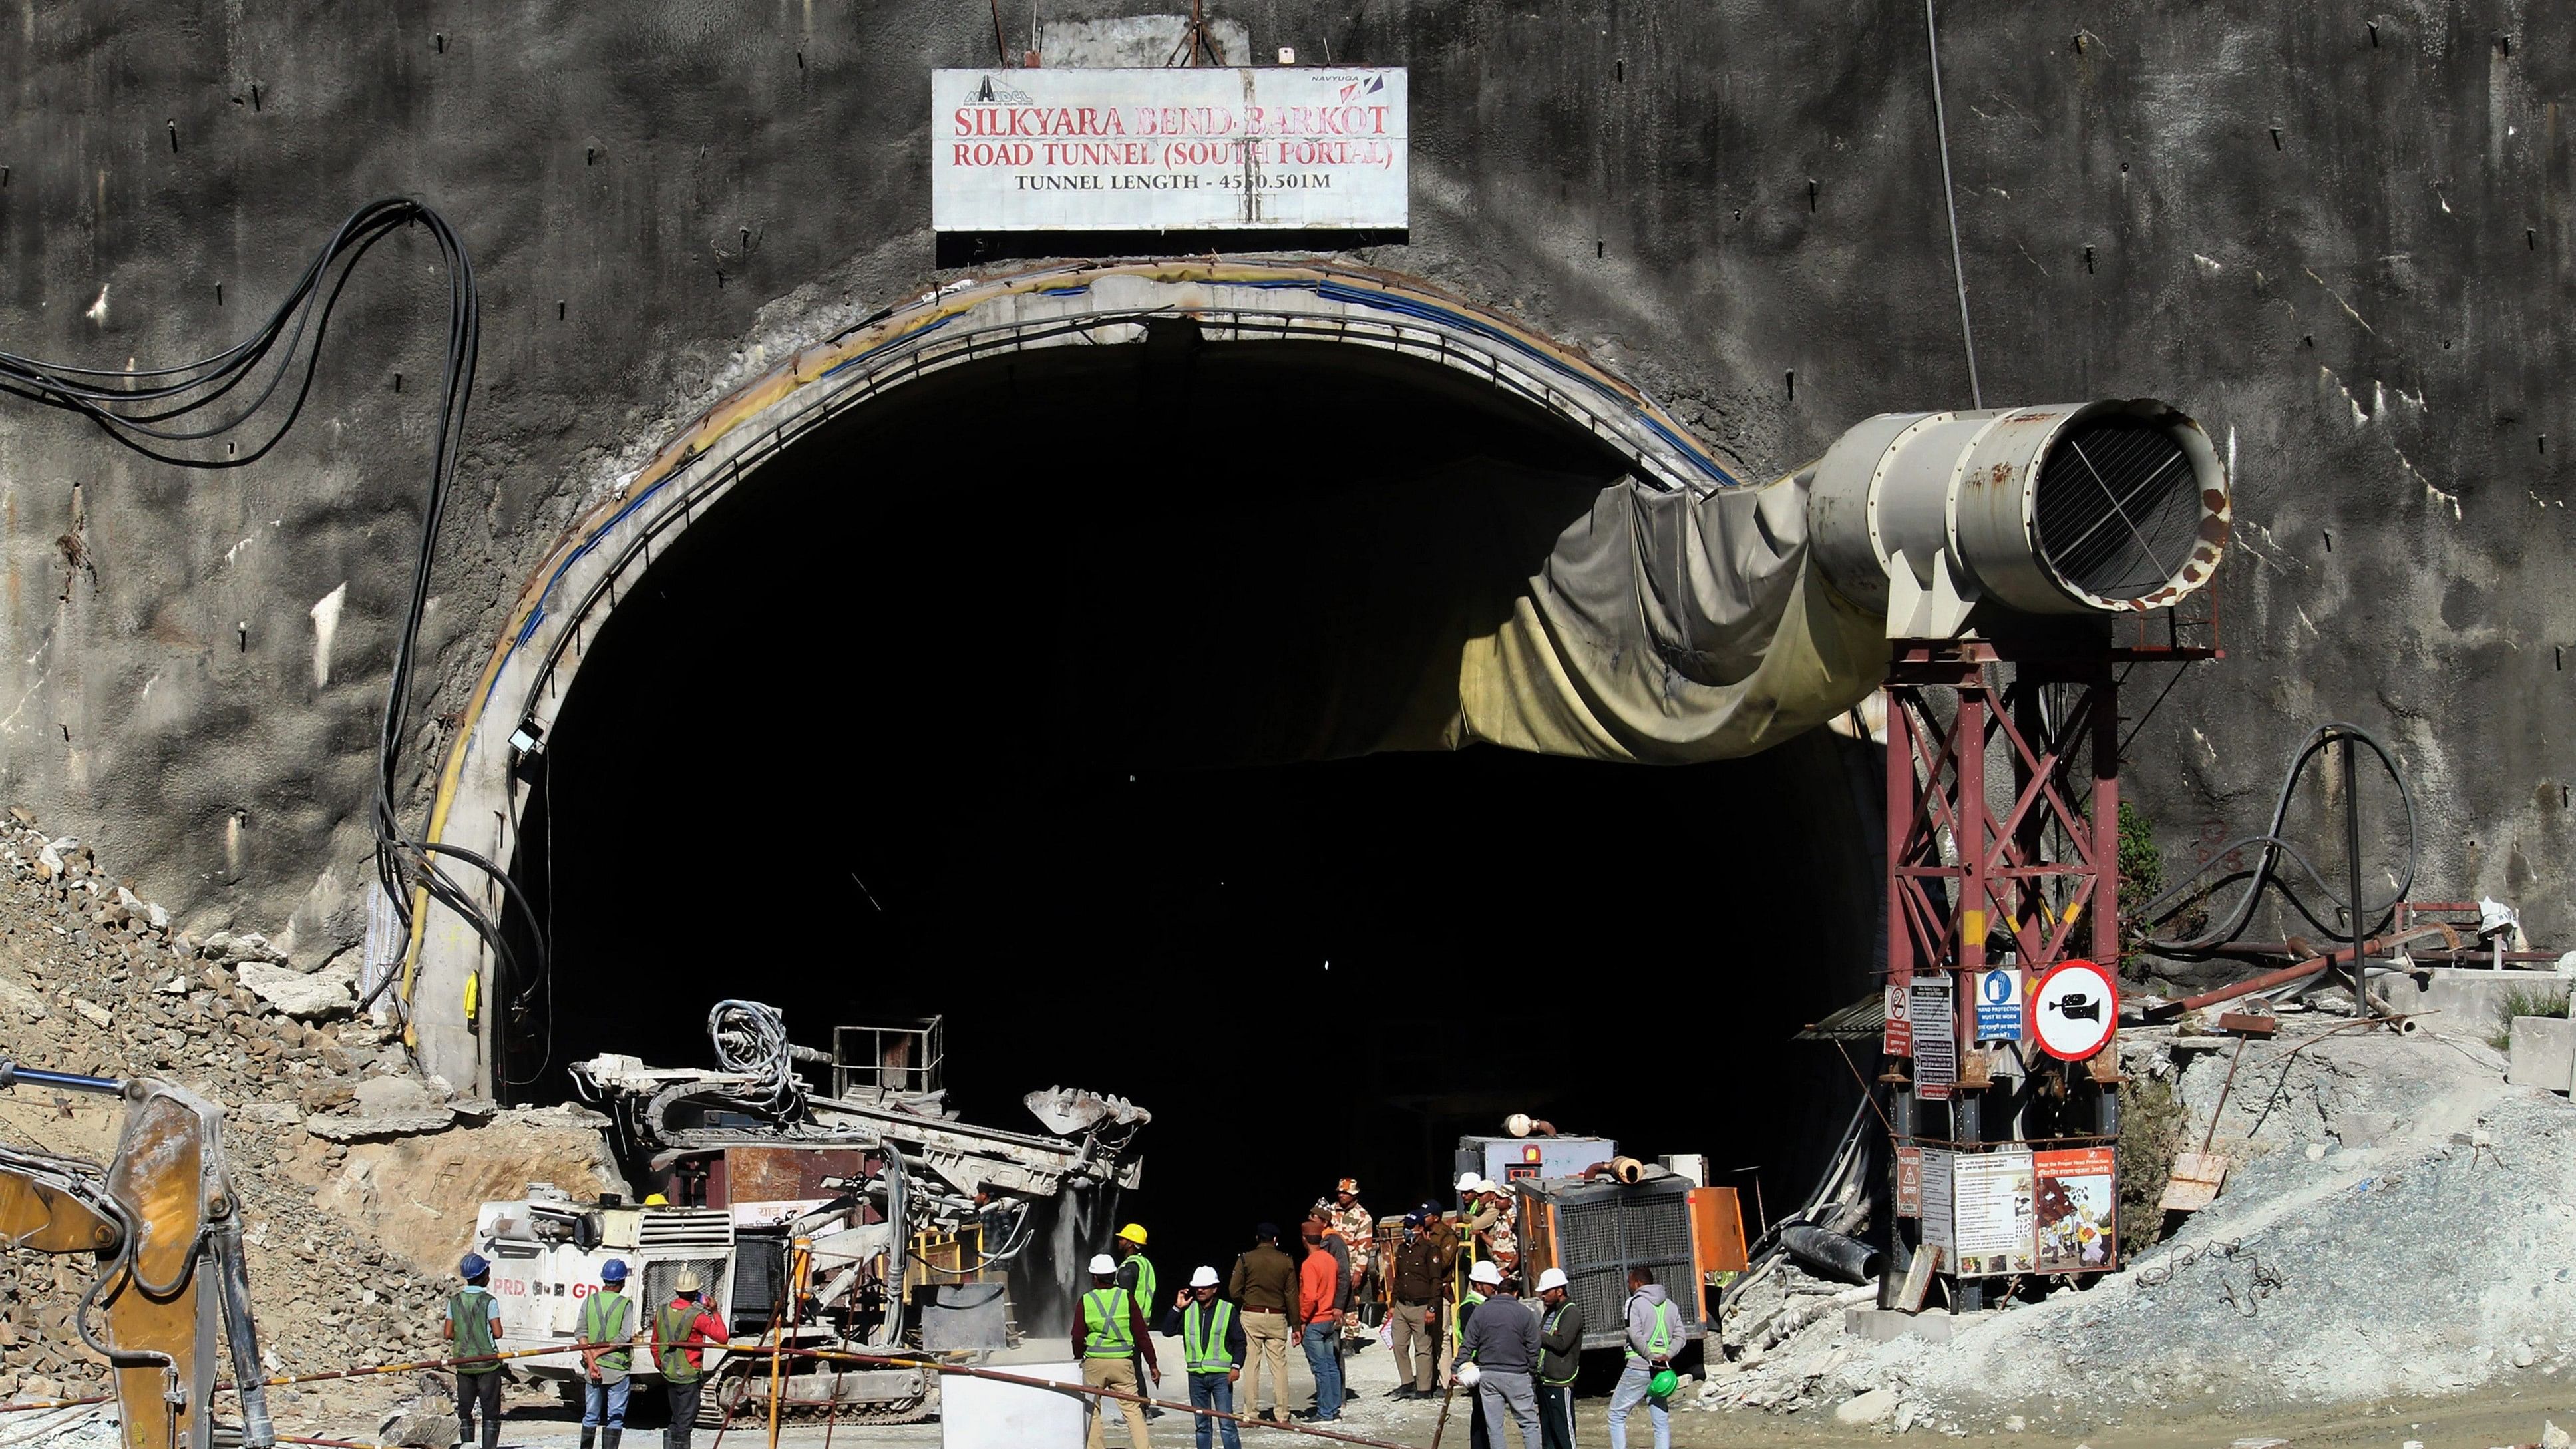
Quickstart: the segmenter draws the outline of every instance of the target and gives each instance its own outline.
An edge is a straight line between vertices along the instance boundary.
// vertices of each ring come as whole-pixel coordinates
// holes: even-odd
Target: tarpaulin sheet
[[[1451,744],[1473,740],[1556,755],[1677,764],[1748,755],[1777,744],[1853,706],[1880,683],[1886,653],[1882,620],[1840,599],[1808,562],[1805,487],[1793,476],[1768,485],[1693,496],[1620,483],[1600,492],[1589,514],[1564,531],[1497,628],[1468,637],[1460,656]]]
[[[1160,479],[1138,479],[1126,495],[1066,494],[1056,527],[1031,530],[1057,558],[1080,560],[1057,594],[1048,670],[1057,687],[1034,701],[1041,718],[1014,713],[1016,746],[1107,764],[1219,768],[1490,744],[1560,756],[1680,764],[1754,754],[1836,716],[1879,685],[1885,657],[1882,621],[1840,600],[1809,563],[1803,487],[1794,479],[1694,496],[1615,479],[1476,456],[1377,472],[1356,467],[1327,487],[1242,484],[1176,496]],[[945,652],[949,636],[914,634],[879,647]]]
[[[1794,479],[1691,497],[1634,482],[1475,456],[1377,471],[1356,467],[1324,487],[1244,483],[1177,494],[1162,479],[1140,478],[1124,494],[1066,493],[1053,525],[1003,537],[1042,539],[1051,558],[1079,561],[1052,596],[1047,670],[1056,687],[1017,710],[956,721],[1012,731],[998,746],[1129,766],[1230,767],[1489,744],[1567,757],[1680,764],[1755,754],[1836,716],[1879,685],[1885,658],[1882,621],[1840,600],[1809,563],[1803,488]],[[879,660],[911,647],[948,655],[951,635],[905,631],[876,646]],[[1004,634],[1026,619],[1008,604],[973,635]]]

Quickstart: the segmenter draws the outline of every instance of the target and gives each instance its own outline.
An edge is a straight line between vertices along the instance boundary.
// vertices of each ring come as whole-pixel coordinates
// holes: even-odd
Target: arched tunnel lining
[[[1158,1225],[1167,1264],[1222,1259],[1261,1217],[1288,1221],[1339,1175],[1357,1174],[1380,1212],[1444,1192],[1450,1141],[1521,1109],[1649,1151],[1708,1151],[1719,1170],[1761,1164],[1776,1207],[1848,1112],[1857,1088],[1827,1048],[1787,1045],[1788,1034],[1863,990],[1877,922],[1873,751],[1822,733],[1749,761],[1661,770],[1490,751],[1362,755],[1416,709],[1458,631],[1482,628],[1623,463],[1562,421],[1422,363],[1324,344],[1201,344],[1186,325],[1161,324],[1146,342],[979,362],[906,389],[796,444],[662,553],[592,640],[530,796],[515,868],[551,924],[554,980],[505,990],[501,1068],[514,1096],[559,1096],[564,1062],[609,1049],[672,1065],[706,1064],[705,1009],[725,995],[775,1001],[802,1042],[826,1046],[834,1024],[946,1013],[952,1101],[974,1121],[1028,1128],[1020,1094],[1059,1081],[1129,1095],[1152,1109],[1145,1188],[1119,1210]]]

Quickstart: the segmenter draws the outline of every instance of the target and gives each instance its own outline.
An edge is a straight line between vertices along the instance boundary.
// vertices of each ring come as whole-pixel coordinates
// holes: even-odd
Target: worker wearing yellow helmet
[[[1131,1222],[1120,1229],[1111,1246],[1118,1264],[1116,1278],[1117,1286],[1128,1291],[1136,1304],[1144,1305],[1149,1315],[1157,1301],[1157,1272],[1144,1251],[1148,1235],[1143,1225]],[[1139,1384],[1148,1382],[1148,1371],[1141,1350],[1135,1360]],[[1157,1408],[1147,1410],[1149,1418],[1162,1416],[1163,1411]]]

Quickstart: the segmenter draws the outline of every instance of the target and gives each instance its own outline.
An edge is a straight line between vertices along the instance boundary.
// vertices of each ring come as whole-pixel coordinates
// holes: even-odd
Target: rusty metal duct
[[[1848,599],[1885,613],[1888,637],[1945,637],[1961,633],[1981,601],[2032,615],[2135,612],[2170,605],[2208,582],[2227,539],[2230,502],[2226,472],[2201,427],[2168,404],[2142,399],[1993,410],[1879,415],[1849,429],[1812,470],[1810,512],[1812,547],[1827,577]]]

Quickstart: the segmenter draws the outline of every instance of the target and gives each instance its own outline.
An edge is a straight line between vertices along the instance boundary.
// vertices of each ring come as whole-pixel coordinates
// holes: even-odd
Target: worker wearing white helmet
[[[721,1317],[704,1306],[702,1278],[694,1268],[682,1267],[673,1280],[673,1299],[655,1309],[651,1322],[654,1359],[665,1388],[669,1411],[665,1434],[665,1449],[690,1449],[691,1432],[697,1416],[705,1368],[703,1357],[706,1345],[727,1343],[728,1333]]]
[[[1219,1295],[1219,1277],[1212,1266],[1201,1266],[1193,1273],[1186,1288],[1156,1323],[1157,1332],[1181,1339],[1189,1397],[1193,1409],[1231,1415],[1235,1410],[1234,1389],[1247,1358],[1247,1336],[1236,1306]],[[1220,1420],[1201,1415],[1196,1418],[1196,1449],[1211,1449],[1212,1431],[1221,1431],[1225,1449],[1241,1449],[1239,1430],[1232,1418]]]
[[[1521,1449],[1542,1449],[1533,1383],[1541,1356],[1539,1319],[1521,1301],[1505,1293],[1502,1275],[1493,1262],[1484,1260],[1471,1269],[1472,1284],[1492,1291],[1467,1319],[1459,1351],[1460,1365],[1475,1367],[1477,1399],[1493,1449],[1502,1449],[1501,1425],[1508,1422],[1516,1426]]]
[[[1581,1306],[1570,1298],[1568,1275],[1559,1267],[1550,1267],[1542,1271],[1535,1282],[1541,1303],[1541,1357],[1535,1390],[1544,1449],[1574,1449],[1573,1424],[1573,1385],[1578,1373],[1585,1320]]]
[[[1462,1204],[1454,1216],[1453,1226],[1457,1241],[1452,1260],[1452,1283],[1458,1302],[1463,1304],[1472,1291],[1469,1274],[1474,1264],[1488,1256],[1481,1234],[1490,1221],[1483,1195],[1488,1184],[1482,1175],[1470,1172],[1461,1175],[1455,1187]]]
[[[1160,1372],[1142,1308],[1132,1294],[1117,1283],[1118,1265],[1106,1254],[1097,1254],[1089,1262],[1090,1290],[1083,1294],[1072,1335],[1072,1346],[1087,1385],[1133,1395],[1143,1393],[1136,1365],[1139,1357],[1157,1382]],[[1118,1401],[1127,1425],[1132,1449],[1151,1449],[1143,1406],[1132,1399]],[[1093,1399],[1086,1441],[1087,1449],[1104,1449],[1106,1400]]]

